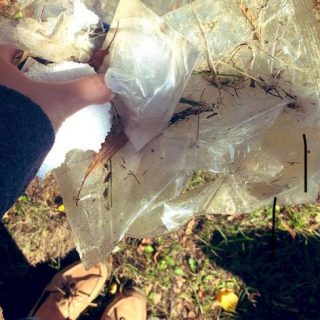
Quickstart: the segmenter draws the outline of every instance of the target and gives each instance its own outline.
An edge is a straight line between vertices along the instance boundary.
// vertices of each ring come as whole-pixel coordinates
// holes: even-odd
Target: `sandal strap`
[[[44,291],[42,295],[40,297],[33,309],[31,314],[28,316],[32,316],[31,317],[35,315],[41,306],[47,299],[50,296],[51,292],[46,290],[47,291]]]

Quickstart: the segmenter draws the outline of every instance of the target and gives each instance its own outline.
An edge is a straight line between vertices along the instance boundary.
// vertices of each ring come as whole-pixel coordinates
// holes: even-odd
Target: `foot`
[[[146,303],[146,298],[144,294],[139,290],[134,288],[124,293],[119,294],[111,304],[107,307],[102,316],[101,320],[147,320]]]
[[[90,105],[100,105],[112,100],[112,91],[106,87],[103,75],[93,75],[71,81],[67,81],[59,83],[52,83],[38,82],[27,79],[29,85],[23,94],[29,97],[42,108],[42,110],[46,113],[56,132],[65,119],[69,117],[73,114]]]
[[[90,305],[104,287],[107,278],[109,274],[107,266],[103,264],[99,264],[86,271],[81,263],[78,262],[59,272],[45,289],[40,298],[29,315],[44,320],[76,320],[82,312]]]
[[[30,98],[41,107],[46,114],[53,125],[56,132],[65,119],[85,107],[96,104],[100,105],[111,100],[113,95],[110,89],[106,85],[104,79],[104,75],[99,74],[89,76],[75,80],[56,83],[50,83],[34,81],[28,78],[22,73],[17,68],[13,63],[14,58],[19,51],[9,46],[4,45],[0,45],[0,84],[17,91]],[[96,66],[103,61],[106,52],[102,51],[102,53],[98,52],[100,54],[99,59],[94,60]]]

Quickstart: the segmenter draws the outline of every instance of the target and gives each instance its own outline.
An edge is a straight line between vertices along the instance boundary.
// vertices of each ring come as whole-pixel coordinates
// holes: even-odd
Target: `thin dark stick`
[[[133,177],[134,177],[134,178],[140,186],[140,184],[141,184],[139,180],[135,174],[129,169],[124,165],[122,164],[120,164],[120,168],[121,166],[124,170],[128,170],[129,173],[127,174],[129,175]]]
[[[199,104],[198,108],[198,112],[197,125],[196,141],[196,146],[199,147],[199,142],[198,144],[199,140],[200,126],[200,117],[201,111],[201,107]]]
[[[113,181],[112,166],[112,159],[110,159],[109,162],[111,176],[110,179],[110,207],[111,209],[113,205],[113,201],[112,196],[113,196],[112,189]]]
[[[308,191],[308,180],[308,151],[306,135],[304,134],[303,133],[304,149],[304,192],[307,193]]]
[[[118,115],[117,109],[115,105],[114,101],[111,100],[110,102],[112,107],[112,112],[113,118],[120,118],[119,113]]]
[[[130,175],[133,176],[139,185],[141,184],[136,175],[129,169],[128,170]]]
[[[114,41],[118,31],[119,27],[119,20],[117,23],[117,26],[114,34],[109,44],[105,50],[106,51],[108,51],[110,48],[113,42]]]
[[[198,112],[197,127],[196,144],[197,147],[199,147],[198,142],[199,142],[200,126],[200,118],[201,110],[201,106],[199,103],[198,108]],[[200,103],[202,102],[203,96],[205,92],[206,89],[203,89],[200,99]]]
[[[277,197],[275,197],[274,200],[273,204],[272,219],[272,255],[273,261],[275,258],[275,246],[276,238],[275,234],[276,218],[276,209]]]

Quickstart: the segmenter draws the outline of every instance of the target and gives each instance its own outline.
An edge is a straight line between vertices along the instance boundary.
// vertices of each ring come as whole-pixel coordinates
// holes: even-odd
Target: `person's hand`
[[[34,81],[28,78],[13,65],[12,61],[19,51],[9,46],[4,45],[0,45],[0,84],[17,91],[28,97],[38,104],[47,115],[56,131],[65,119],[74,113],[89,105],[98,104],[102,104],[111,100],[112,96],[112,91],[106,87],[103,75],[95,75],[86,77],[72,81],[57,83],[47,83]]]

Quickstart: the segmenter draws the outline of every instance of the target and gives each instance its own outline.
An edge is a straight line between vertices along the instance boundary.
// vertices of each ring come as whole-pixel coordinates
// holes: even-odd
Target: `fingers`
[[[15,57],[15,56],[21,51],[11,46],[7,45],[0,45],[0,58],[1,58],[8,62],[12,63],[12,62]]]

